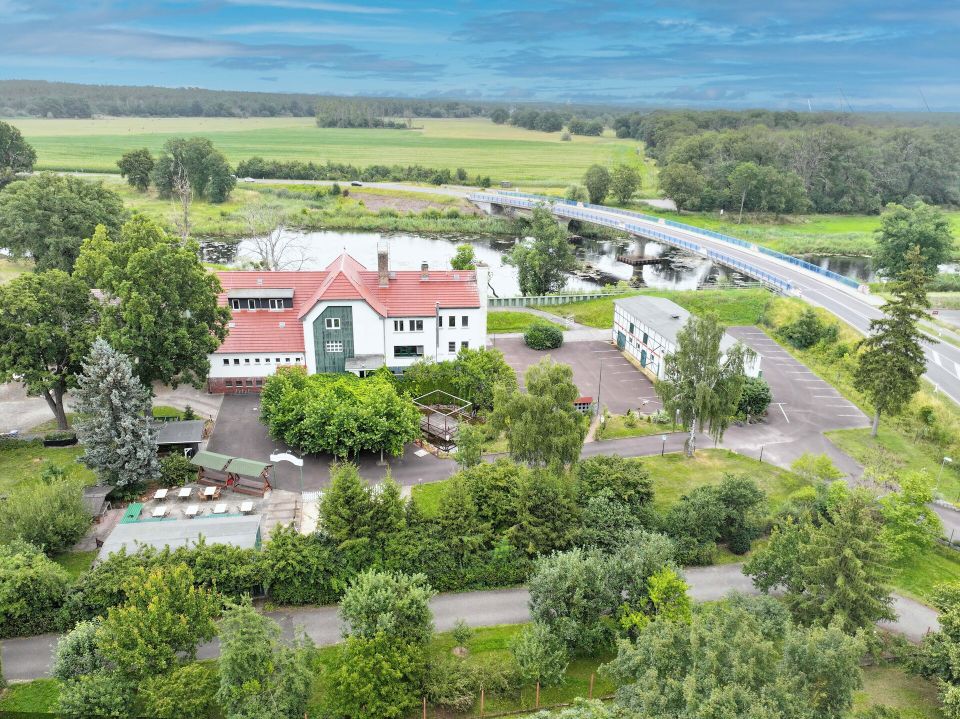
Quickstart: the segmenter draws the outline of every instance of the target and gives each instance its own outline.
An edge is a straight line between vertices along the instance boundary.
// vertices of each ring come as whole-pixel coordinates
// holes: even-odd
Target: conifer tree
[[[877,437],[881,414],[899,414],[919,389],[920,379],[927,367],[921,342],[931,340],[920,331],[918,323],[929,306],[925,288],[926,278],[919,246],[914,246],[907,254],[907,267],[893,287],[893,299],[882,306],[884,317],[870,322],[870,335],[860,342],[861,352],[854,377],[854,386],[867,395],[875,409],[871,435]]]
[[[100,482],[120,487],[152,480],[159,476],[160,468],[156,451],[156,430],[152,422],[150,393],[133,373],[129,358],[113,349],[104,339],[98,338],[93,344],[78,381],[74,408],[77,413],[75,426],[78,438],[86,452],[80,460],[95,472]]]

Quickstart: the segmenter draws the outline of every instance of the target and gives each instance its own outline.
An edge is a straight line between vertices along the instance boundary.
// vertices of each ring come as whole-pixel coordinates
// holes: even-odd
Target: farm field
[[[381,130],[317,128],[312,118],[107,118],[85,120],[11,119],[38,153],[37,169],[116,172],[116,161],[127,151],[145,146],[156,153],[170,137],[202,135],[209,138],[233,163],[258,155],[268,159],[348,163],[363,166],[378,164],[415,164],[443,168],[464,167],[470,175],[489,175],[495,183],[504,180],[540,187],[561,186],[580,180],[586,168],[593,163],[640,162],[639,142],[611,137],[575,137],[571,142],[560,141],[560,133],[541,133],[479,119],[418,119],[413,130]]]

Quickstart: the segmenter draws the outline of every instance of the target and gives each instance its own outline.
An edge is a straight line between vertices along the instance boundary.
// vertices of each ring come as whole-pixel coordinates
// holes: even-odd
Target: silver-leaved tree
[[[113,349],[105,340],[99,338],[93,343],[90,353],[84,362],[75,396],[74,408],[77,414],[75,425],[77,436],[86,452],[80,460],[95,472],[100,482],[120,487],[151,480],[159,477],[159,464],[156,452],[156,431],[152,423],[150,394],[133,373],[129,358]]]

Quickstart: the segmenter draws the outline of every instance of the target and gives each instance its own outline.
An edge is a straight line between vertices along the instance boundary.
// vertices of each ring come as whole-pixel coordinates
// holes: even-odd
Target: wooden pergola
[[[273,464],[206,451],[200,451],[195,454],[190,462],[198,468],[197,480],[199,484],[229,488],[240,493],[262,496],[271,486],[269,474]]]

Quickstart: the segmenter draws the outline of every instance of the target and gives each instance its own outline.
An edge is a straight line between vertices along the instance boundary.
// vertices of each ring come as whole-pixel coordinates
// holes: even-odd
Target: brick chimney
[[[389,272],[388,249],[386,245],[380,245],[377,250],[378,270],[378,285],[381,287],[387,287],[389,284]]]
[[[429,269],[428,264],[425,260],[421,263],[420,276],[421,281],[427,281],[429,278]]]

